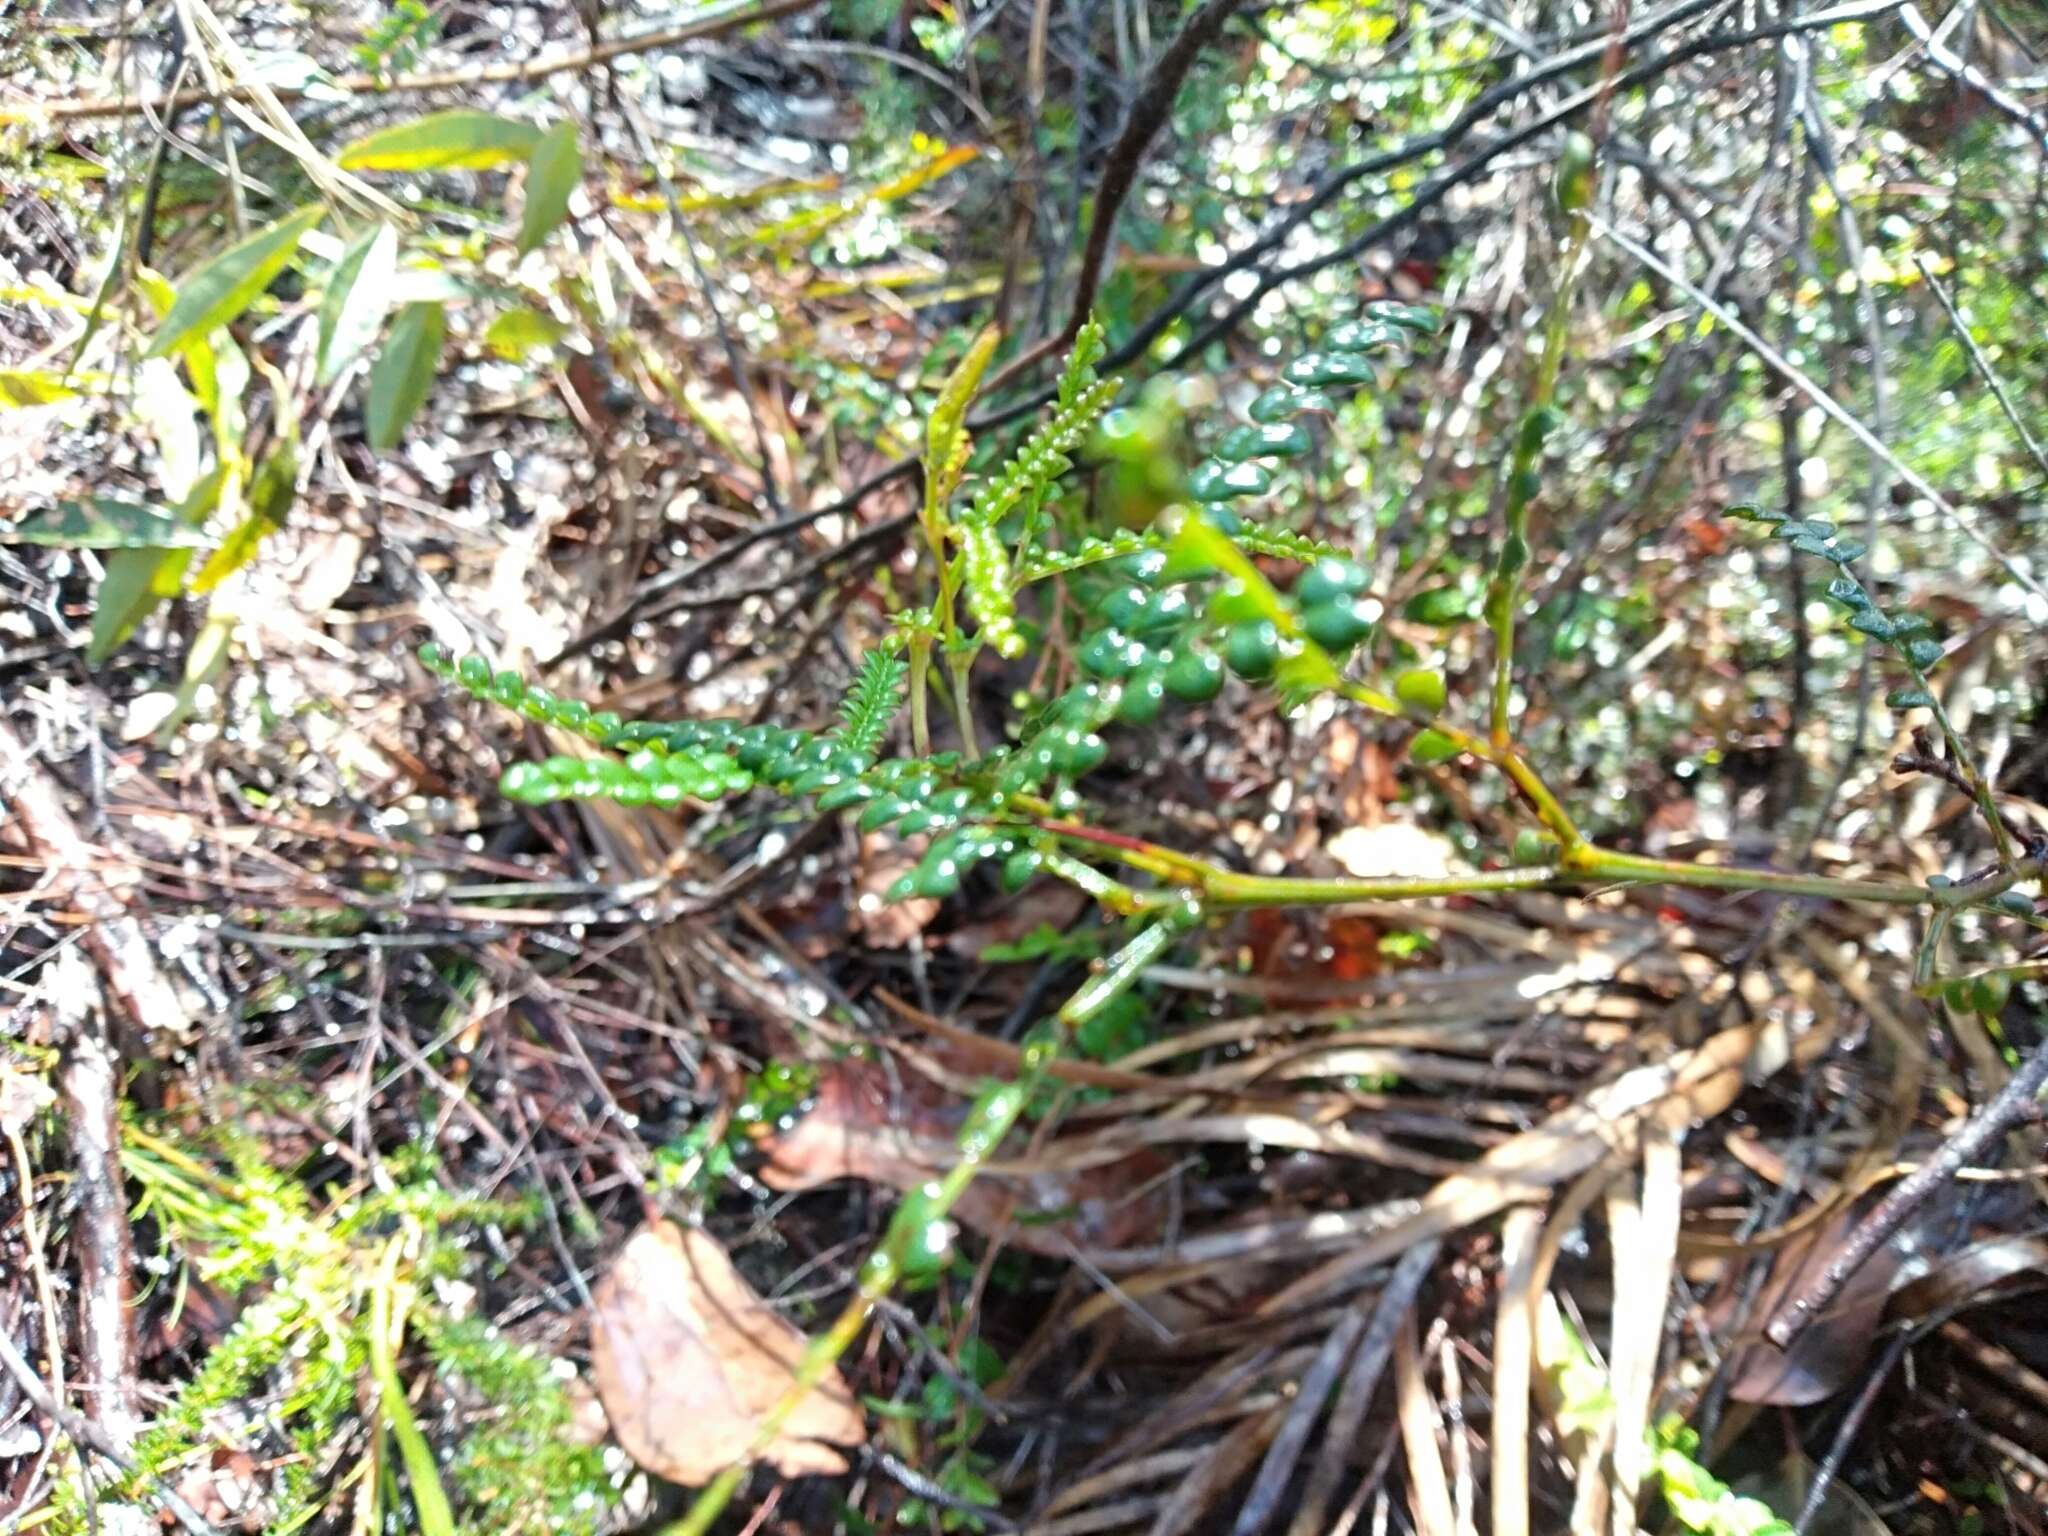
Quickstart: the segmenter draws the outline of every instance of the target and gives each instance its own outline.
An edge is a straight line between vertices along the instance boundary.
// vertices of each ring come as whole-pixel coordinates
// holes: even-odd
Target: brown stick
[[[1247,0],[1205,0],[1159,58],[1133,104],[1117,140],[1109,151],[1093,202],[1093,213],[1069,318],[1060,331],[1017,357],[984,386],[982,393],[990,397],[1037,362],[1070,344],[1090,313],[1121,206],[1130,191],[1147,148],[1170,113],[1180,86],[1202,50]]]
[[[121,1074],[118,1057],[110,1041],[105,1008],[81,958],[67,950],[77,980],[68,989],[60,979],[59,990],[82,994],[59,1074],[68,1127],[77,1205],[71,1245],[79,1270],[78,1325],[81,1375],[87,1410],[111,1443],[124,1450],[131,1448],[143,1428],[133,1307],[135,1258],[121,1167],[118,1098]]]
[[[1882,1203],[1854,1228],[1825,1269],[1805,1291],[1782,1306],[1765,1329],[1767,1338],[1784,1350],[1831,1304],[1846,1283],[1932,1194],[1985,1152],[1998,1138],[2029,1119],[2048,1082],[2048,1045],[2041,1045],[1995,1097],[1913,1173],[1899,1183]]]
[[[664,49],[812,8],[819,0],[764,0],[743,11],[726,11],[676,27],[608,41],[574,52],[464,70],[451,70],[386,77],[368,73],[352,74],[327,83],[323,88],[355,95],[395,94],[470,88],[493,83],[526,83],[559,73],[584,69],[632,54]],[[217,94],[197,87],[154,98],[72,98],[0,109],[0,122],[59,122],[150,113],[153,117],[214,100],[250,100],[253,88],[237,87]],[[310,86],[277,86],[264,88],[279,100],[297,100],[309,94]]]
[[[60,1079],[68,1114],[74,1174],[82,1205],[75,1246],[79,1257],[81,1361],[92,1391],[91,1412],[105,1441],[125,1450],[142,1426],[132,1312],[134,1257],[120,1166],[117,1100],[121,1070],[108,1027],[105,999],[116,998],[143,1034],[175,1032],[185,1021],[180,1002],[160,972],[142,928],[110,881],[97,875],[104,861],[78,832],[57,788],[6,723],[0,720],[0,797],[28,850],[46,860],[42,897],[67,902],[90,919],[81,944],[98,965],[99,987],[76,952],[66,949],[54,961],[57,1011],[70,1024]]]
[[[112,1443],[98,1425],[70,1412],[54,1399],[27,1359],[20,1354],[4,1329],[0,1329],[0,1367],[13,1379],[25,1398],[52,1424],[76,1444],[98,1454],[131,1474],[135,1465],[126,1451]],[[216,1536],[214,1529],[175,1490],[158,1480],[150,1491],[191,1536]]]

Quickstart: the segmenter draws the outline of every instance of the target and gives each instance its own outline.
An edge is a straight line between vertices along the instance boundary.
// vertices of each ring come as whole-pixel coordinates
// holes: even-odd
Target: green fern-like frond
[[[883,649],[868,651],[860,675],[840,705],[841,724],[832,738],[838,745],[861,757],[871,759],[877,754],[902,700],[902,687],[907,671],[906,663]]]
[[[967,526],[993,528],[1019,506],[1030,507],[1073,465],[1069,453],[1080,444],[1113,401],[1122,383],[1117,378],[1088,381],[1078,386],[1073,400],[1062,402],[1052,415],[1024,441],[1003,468],[982,485],[961,521]]]
[[[981,638],[1007,660],[1020,657],[1027,647],[1016,624],[1013,580],[1008,553],[994,526],[969,524],[956,527],[955,535],[961,547],[966,606]]]

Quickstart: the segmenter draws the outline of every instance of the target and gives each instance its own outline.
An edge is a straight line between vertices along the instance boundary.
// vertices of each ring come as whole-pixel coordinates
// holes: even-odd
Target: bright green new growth
[[[1297,414],[1330,410],[1326,386],[1372,378],[1368,352],[1423,334],[1433,324],[1425,312],[1390,305],[1390,316],[1336,328],[1329,350],[1290,364],[1289,380],[1252,403],[1252,422],[1227,431],[1187,483],[1200,508],[1176,512],[1144,532],[1055,529],[1047,503],[1120,386],[1094,371],[1105,346],[1099,326],[1084,326],[1047,416],[954,518],[948,503],[972,449],[963,426],[975,384],[993,353],[992,337],[979,338],[942,392],[928,432],[926,532],[938,531],[939,595],[933,607],[898,614],[890,649],[908,647],[908,663],[882,649],[867,656],[830,735],[719,720],[629,721],[430,643],[418,653],[424,666],[479,698],[592,743],[596,755],[560,754],[507,768],[500,791],[523,804],[593,798],[668,809],[761,788],[814,799],[819,812],[857,811],[860,831],[932,836],[919,865],[884,893],[887,900],[949,896],[976,865],[995,860],[1011,890],[1045,871],[1126,907],[1147,902],[1056,847],[1076,831],[1060,819],[1080,806],[1074,784],[1109,758],[1106,728],[1152,725],[1170,704],[1214,700],[1229,674],[1278,685],[1293,699],[1339,684],[1341,659],[1373,635],[1380,605],[1365,594],[1366,572],[1331,546],[1285,529],[1249,527],[1222,504],[1263,490],[1272,480],[1261,461],[1299,457],[1312,443]],[[935,646],[944,648],[961,681],[975,642],[959,638],[949,619],[957,592],[981,641],[1007,658],[1023,652],[1015,605],[1026,586],[1062,576],[1081,626],[1072,643],[1082,678],[1020,723],[1005,747],[877,760],[910,682],[914,737],[920,737],[920,672]],[[1306,564],[1290,595],[1277,592],[1249,561],[1254,553]],[[1403,697],[1426,698],[1428,686],[1410,677]]]
[[[881,650],[867,654],[860,676],[841,704],[842,723],[833,738],[836,745],[857,756],[871,758],[878,752],[902,702],[902,685],[907,669],[903,662]]]

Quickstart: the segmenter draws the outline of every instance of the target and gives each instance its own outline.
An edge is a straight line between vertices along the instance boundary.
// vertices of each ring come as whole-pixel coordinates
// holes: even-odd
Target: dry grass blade
[[[1648,1427],[1669,1295],[1676,1259],[1682,1180],[1679,1141],[1673,1132],[1660,1127],[1644,1135],[1642,1151],[1642,1191],[1639,1201],[1618,1183],[1610,1193],[1609,1220],[1615,1272],[1615,1300],[1610,1359],[1614,1419],[1612,1460],[1614,1474],[1613,1517],[1616,1536],[1631,1536],[1648,1466]]]
[[[1408,1468],[1411,1507],[1418,1536],[1459,1536],[1454,1506],[1438,1440],[1441,1416],[1425,1382],[1416,1324],[1411,1315],[1397,1333],[1394,1358],[1396,1393],[1401,1434]]]
[[[1509,1212],[1503,1221],[1502,1246],[1503,1277],[1495,1315],[1492,1385],[1493,1408],[1491,1430],[1491,1529],[1494,1536],[1527,1536],[1529,1525],[1529,1395],[1533,1353],[1535,1285],[1544,1215],[1526,1206]]]
[[[1414,1215],[1314,1270],[1267,1301],[1260,1311],[1270,1316],[1305,1305],[1344,1285],[1356,1274],[1419,1241],[1443,1236],[1513,1206],[1542,1198],[1548,1189],[1586,1170],[1615,1149],[1630,1149],[1646,1124],[1680,1125],[1721,1112],[1742,1088],[1746,1068],[1758,1054],[1759,1030],[1746,1026],[1717,1034],[1695,1050],[1675,1052],[1663,1062],[1636,1068],[1588,1092],[1579,1101],[1485,1154],[1472,1168],[1446,1179],[1429,1192]],[[1784,1063],[1784,1052],[1774,1052],[1756,1065],[1767,1072]]]
[[[1171,1494],[1151,1525],[1148,1536],[1180,1536],[1196,1528],[1265,1450],[1285,1420],[1286,1405],[1276,1404],[1252,1412],[1217,1442],[1196,1473]]]
[[[1399,1261],[1375,1300],[1364,1341],[1354,1353],[1352,1366],[1331,1413],[1322,1449],[1288,1529],[1288,1536],[1323,1536],[1325,1512],[1346,1466],[1358,1459],[1360,1435],[1392,1351],[1397,1332],[1412,1313],[1417,1292],[1435,1264],[1441,1245],[1433,1241],[1420,1244]],[[1385,1454],[1391,1456],[1394,1438],[1389,1435]]]

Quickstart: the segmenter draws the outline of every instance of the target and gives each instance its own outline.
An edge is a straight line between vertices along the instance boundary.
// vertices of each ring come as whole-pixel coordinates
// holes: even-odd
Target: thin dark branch
[[[1995,1097],[1927,1160],[1897,1185],[1883,1202],[1853,1229],[1824,1270],[1809,1286],[1779,1309],[1765,1329],[1767,1339],[1786,1350],[1831,1304],[1847,1282],[1937,1190],[1981,1157],[2001,1137],[2030,1118],[2048,1080],[2048,1044],[2037,1048]]]

